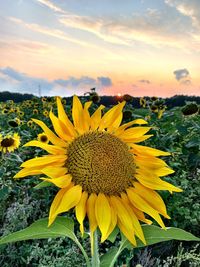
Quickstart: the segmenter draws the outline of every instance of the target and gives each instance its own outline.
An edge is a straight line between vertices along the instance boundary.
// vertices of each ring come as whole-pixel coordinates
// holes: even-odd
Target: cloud
[[[189,86],[190,85],[192,84],[190,75],[189,71],[185,68],[183,69],[176,70],[172,73],[175,75],[176,80],[180,82],[180,84]]]
[[[175,7],[177,11],[178,11],[185,16],[190,17],[194,26],[200,28],[200,1],[198,0],[165,0],[165,3],[172,7]]]
[[[38,94],[38,92],[40,86],[43,95],[56,95],[60,94],[62,96],[77,94],[81,94],[85,93],[85,91],[91,89],[89,88],[95,87],[99,90],[112,85],[112,80],[108,77],[100,76],[95,79],[95,78],[87,76],[83,76],[79,78],[75,77],[70,77],[66,79],[58,79],[50,81],[45,79],[30,76],[24,73],[18,71],[10,67],[0,68],[0,86],[1,90],[7,90],[17,92]]]
[[[84,16],[71,13],[66,14],[60,16],[59,21],[61,23],[67,27],[75,28],[81,30],[86,31],[93,34],[107,42],[111,43],[124,45],[129,46],[133,45],[136,41],[141,42],[155,46],[160,46],[162,45],[174,47],[190,46],[187,40],[187,36],[191,36],[190,31],[189,25],[183,21],[182,21],[180,17],[177,17],[177,13],[173,12],[168,12],[169,7],[167,5],[166,8],[161,10],[151,9],[147,9],[143,14],[143,15],[135,13],[130,16],[125,16],[111,17],[107,16],[103,18],[99,16]]]
[[[189,71],[188,70],[184,68],[185,69],[180,69],[176,70],[173,72],[175,76],[176,80],[181,81],[179,80],[184,79],[188,77],[189,75]]]
[[[9,67],[5,67],[7,68],[1,68],[0,71],[3,75],[4,74],[10,78],[11,78],[17,81],[22,81],[28,78],[27,77],[25,74],[17,72],[17,71]]]
[[[192,83],[190,79],[185,79],[187,80],[183,80],[181,83],[185,85],[191,85]]]
[[[9,17],[9,20],[17,24],[29,29],[30,30],[44,34],[50,36],[67,41],[83,46],[88,46],[88,43],[77,39],[70,36],[66,33],[58,29],[54,29],[42,26],[38,24],[32,23],[27,23],[20,19],[13,17]]]
[[[152,45],[157,47],[162,45],[181,48],[186,47],[191,50],[190,42],[188,42],[188,38],[193,38],[193,33],[190,32],[190,29],[175,12],[169,12],[172,0],[166,0],[166,7],[160,10],[149,8],[142,14],[133,13],[128,16],[120,16],[116,17],[110,16],[106,16],[102,17],[97,15],[93,16],[80,15],[63,9],[50,0],[35,0],[40,4],[44,5],[56,13],[59,22],[69,28],[80,29],[78,30],[86,31],[92,34],[106,42],[119,45],[131,46],[137,41]],[[181,1],[172,1],[176,3]],[[196,38],[195,34],[194,38]]]
[[[54,81],[57,84],[61,86],[68,87],[74,87],[85,86],[83,85],[88,86],[86,85],[92,86],[96,85],[96,80],[90,77],[86,76],[82,76],[81,78],[70,77],[67,79],[66,80],[62,79],[58,79]]]
[[[37,93],[39,86],[44,89],[44,94],[53,88],[53,83],[52,83],[47,80],[40,78],[32,77],[24,73],[18,71],[10,67],[5,67],[7,68],[0,68],[1,79],[2,87],[1,85],[1,90],[7,90],[20,92],[37,94]]]
[[[146,79],[142,79],[137,82],[148,84],[152,83],[148,80]]]
[[[65,11],[50,1],[48,0],[36,0],[36,1],[45,6],[56,12],[63,13],[65,13]]]
[[[105,87],[103,86],[108,87],[112,86],[112,80],[108,77],[97,77],[97,79],[102,86]]]

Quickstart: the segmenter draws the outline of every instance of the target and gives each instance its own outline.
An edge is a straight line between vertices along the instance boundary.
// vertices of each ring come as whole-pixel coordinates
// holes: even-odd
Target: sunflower
[[[57,215],[74,208],[77,220],[80,224],[80,230],[83,235],[85,226],[83,224],[86,214],[89,221],[90,231],[92,240],[94,231],[99,227],[101,234],[101,242],[105,241],[115,228],[117,226],[132,244],[136,245],[135,235],[145,244],[146,243],[142,229],[139,221],[151,224],[150,220],[145,218],[145,213],[149,215],[158,222],[161,227],[166,228],[160,215],[166,218],[170,218],[167,213],[165,205],[161,197],[155,190],[166,190],[178,192],[182,190],[161,179],[160,176],[164,176],[174,172],[163,160],[157,157],[170,155],[170,153],[137,144],[151,137],[151,135],[145,135],[152,127],[132,126],[146,124],[147,122],[142,119],[137,119],[120,126],[122,119],[122,111],[125,104],[124,101],[113,107],[102,116],[101,114],[103,107],[101,104],[96,111],[90,116],[89,109],[91,102],[86,102],[83,107],[77,96],[74,96],[73,101],[72,113],[73,123],[68,118],[62,105],[60,98],[57,98],[58,118],[50,111],[49,116],[54,128],[55,133],[48,128],[42,121],[35,119],[32,120],[41,127],[50,140],[51,144],[45,144],[35,140],[29,142],[24,146],[34,146],[39,147],[47,151],[49,155],[28,160],[20,166],[24,168],[16,174],[14,178],[22,178],[26,176],[42,174],[48,176],[40,179],[50,182],[60,188],[51,205],[49,216],[49,226],[53,223]]]
[[[49,114],[48,110],[44,110],[43,113],[44,116],[47,117],[49,116]]]
[[[14,107],[13,110],[13,112],[18,113],[20,110],[20,108],[18,107]]]
[[[150,109],[153,113],[157,113],[158,111],[159,110],[157,105],[152,105],[151,104]]]
[[[15,120],[10,120],[8,121],[8,125],[14,128],[18,127],[20,123],[20,121],[13,119]]]
[[[18,114],[21,118],[22,117],[24,116],[24,112],[23,111],[19,111]]]
[[[34,123],[32,122],[34,121],[30,120],[27,122],[27,126],[31,128],[32,128]]]
[[[37,137],[38,141],[39,141],[43,143],[49,143],[49,141],[48,137],[45,133],[41,133],[40,135],[39,133]]]
[[[4,108],[2,111],[3,116],[4,115],[9,113],[11,111],[7,108]]]
[[[139,101],[141,107],[142,106],[143,108],[146,107],[146,102],[145,98],[141,97]]]
[[[33,109],[33,114],[38,114],[39,113],[38,109]]]
[[[155,96],[154,96],[152,97],[151,98],[151,99],[153,102],[157,100],[159,98]]]
[[[44,104],[47,100],[47,98],[43,97],[42,96],[41,100]]]
[[[13,136],[11,135],[7,135],[4,137],[1,136],[3,135],[0,135],[0,151],[3,153],[12,152],[19,147],[20,143],[20,138],[18,134],[16,133],[15,132]]]

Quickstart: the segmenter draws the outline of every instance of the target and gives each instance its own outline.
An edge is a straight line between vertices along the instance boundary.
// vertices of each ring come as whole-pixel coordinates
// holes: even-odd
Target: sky
[[[87,0],[0,0],[0,91],[6,91],[39,94],[39,88],[42,95],[53,95],[68,96],[76,94],[81,95],[95,87],[97,92],[101,95],[129,94],[135,96],[154,96],[169,97],[177,94],[194,95],[200,95],[200,0],[103,0],[99,1]]]

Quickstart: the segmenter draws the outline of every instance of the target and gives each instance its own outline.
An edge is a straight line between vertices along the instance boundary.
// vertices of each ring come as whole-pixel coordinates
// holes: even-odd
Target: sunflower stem
[[[93,242],[91,242],[92,257],[91,262],[92,267],[99,267],[100,265],[99,253],[98,238],[98,233],[96,229],[93,234]]]
[[[81,244],[78,239],[79,238],[75,238],[75,243],[77,244],[81,251],[86,261],[86,265],[87,267],[91,267],[89,258],[86,252]]]

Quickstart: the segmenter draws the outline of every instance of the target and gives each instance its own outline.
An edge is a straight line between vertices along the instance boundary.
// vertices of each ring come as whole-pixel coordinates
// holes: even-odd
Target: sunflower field
[[[118,104],[114,106],[104,106],[99,103],[100,97],[94,92],[88,96],[76,97],[68,99],[57,97],[37,97],[17,103],[11,100],[0,103],[0,154],[1,158],[0,171],[0,240],[0,265],[4,267],[23,267],[28,266],[51,267],[90,266],[86,255],[91,253],[90,243],[95,247],[95,243],[99,241],[98,253],[102,263],[93,262],[91,266],[169,267],[200,266],[200,247],[198,242],[200,217],[200,149],[200,107],[195,103],[188,103],[183,107],[168,109],[163,100],[154,97],[150,99],[140,98],[140,108],[134,108],[131,96],[125,95],[117,100]],[[191,233],[180,239],[178,231],[173,238],[162,238],[164,228],[181,229]],[[23,229],[32,229],[33,238],[27,238]],[[64,234],[64,223],[68,225],[68,232]],[[63,234],[55,234],[58,226]],[[92,238],[88,239],[88,232],[92,233]],[[108,258],[115,259],[111,262],[107,263]],[[44,219],[48,218],[48,228]],[[150,236],[153,230],[154,236]]]

